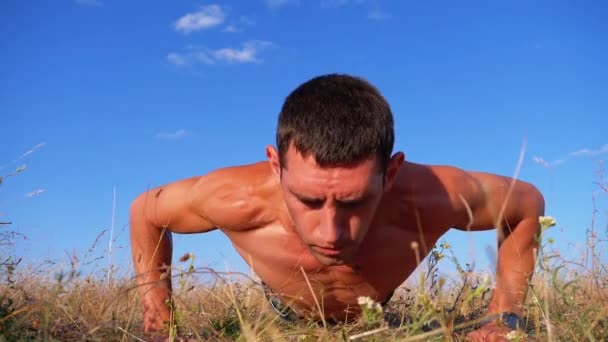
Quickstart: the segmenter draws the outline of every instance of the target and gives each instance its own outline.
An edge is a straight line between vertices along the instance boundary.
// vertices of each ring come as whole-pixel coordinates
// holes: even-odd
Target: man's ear
[[[405,154],[402,152],[398,152],[393,155],[389,161],[384,177],[385,177],[384,182],[384,190],[387,191],[391,188],[395,180],[397,175],[400,168],[403,164],[405,160]]]
[[[281,169],[280,160],[278,152],[274,146],[270,145],[268,145],[266,149],[266,155],[268,159],[269,163],[270,166],[278,182],[280,182],[281,174]]]

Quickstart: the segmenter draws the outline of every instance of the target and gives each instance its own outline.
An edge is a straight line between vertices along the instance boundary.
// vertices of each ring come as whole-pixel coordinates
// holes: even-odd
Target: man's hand
[[[195,210],[196,206],[192,199],[193,193],[199,178],[191,178],[147,191],[140,196],[132,203],[130,221],[133,261],[143,310],[144,324],[144,334],[161,333],[165,324],[170,321],[171,311],[170,301],[171,293],[172,232],[187,233],[195,233],[213,230],[216,226],[205,218],[203,210]]]
[[[487,315],[495,315],[503,313],[512,313],[521,315],[523,304],[535,267],[536,256],[538,252],[541,229],[538,218],[544,215],[545,201],[539,190],[529,183],[486,173],[471,172],[460,174],[459,180],[445,183],[453,185],[449,192],[459,194],[463,204],[459,208],[457,203],[453,203],[456,215],[460,219],[453,226],[462,230],[478,231],[497,228],[498,250],[494,291],[488,307]],[[504,337],[510,332],[509,328],[503,328],[495,323],[486,325],[467,336],[474,341],[508,341],[510,337]]]
[[[153,301],[148,298],[154,299],[156,297],[144,297],[145,300],[143,306],[144,333],[147,335],[161,334],[165,328],[169,324],[171,312],[168,307],[161,304]]]
[[[172,338],[170,336],[162,335],[154,335],[150,337],[152,338],[147,340],[150,342],[198,342],[199,340],[180,336],[176,336]]]
[[[478,342],[497,342],[520,341],[528,341],[526,334],[523,332],[518,330],[514,330],[509,327],[492,322],[485,325],[479,329],[467,334],[465,341]]]

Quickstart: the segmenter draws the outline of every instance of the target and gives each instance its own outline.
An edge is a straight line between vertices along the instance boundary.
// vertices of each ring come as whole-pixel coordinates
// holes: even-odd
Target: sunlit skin
[[[404,153],[396,152],[384,170],[374,155],[347,166],[319,166],[312,155],[303,155],[292,145],[286,153],[286,165],[281,165],[275,147],[268,146],[266,162],[221,169],[200,177],[186,179],[147,191],[135,200],[131,209],[132,252],[142,298],[145,332],[151,334],[162,331],[162,324],[170,319],[170,310],[164,303],[171,296],[171,282],[162,276],[158,266],[171,264],[171,233],[201,233],[219,229],[229,237],[236,250],[263,281],[299,314],[342,320],[355,317],[358,312],[357,297],[366,295],[380,303],[417,268],[416,255],[411,242],[418,242],[421,257],[425,256],[440,237],[451,227],[471,231],[493,229],[505,202],[496,274],[497,282],[488,313],[509,312],[521,313],[521,307],[534,266],[535,237],[539,230],[538,217],[544,213],[544,200],[533,185],[501,176],[478,172],[468,172],[454,167],[423,165],[405,161]],[[499,336],[511,330],[492,323],[469,335],[471,339],[493,341],[505,340]],[[323,304],[321,313],[316,306],[315,299]]]
[[[290,168],[280,170],[277,164],[273,164],[273,171],[279,175],[281,188],[286,206],[292,220],[295,232],[312,255],[322,264],[328,266],[342,265],[352,261],[369,228],[384,192],[391,188],[374,157],[360,162],[354,166],[319,168],[312,157],[304,158],[300,155],[290,161]],[[394,159],[400,165],[402,156],[398,155]],[[269,157],[273,158],[274,151],[270,151]]]

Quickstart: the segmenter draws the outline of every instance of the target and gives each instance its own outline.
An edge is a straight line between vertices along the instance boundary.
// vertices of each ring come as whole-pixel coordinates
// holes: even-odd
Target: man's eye
[[[357,201],[355,202],[344,202],[340,203],[340,206],[344,208],[350,208],[350,209],[359,207],[360,206],[363,204],[363,201]]]
[[[323,201],[317,200],[307,200],[301,199],[300,201],[305,205],[310,208],[318,208],[322,206],[323,205]]]

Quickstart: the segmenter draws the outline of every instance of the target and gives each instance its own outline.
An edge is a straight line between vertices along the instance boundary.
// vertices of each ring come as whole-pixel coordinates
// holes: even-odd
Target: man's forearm
[[[162,330],[164,322],[170,321],[171,310],[166,301],[171,298],[171,284],[170,269],[172,254],[172,244],[171,233],[164,229],[153,226],[145,220],[143,215],[140,211],[145,208],[134,203],[131,213],[131,238],[132,254],[138,287],[143,309],[144,323],[144,329],[146,333]]]
[[[538,237],[540,230],[540,226],[538,220],[538,216],[527,217],[512,228],[513,230],[502,243],[499,249],[498,256],[496,279],[496,284],[491,302],[488,310],[488,314],[492,314],[504,312],[510,312],[521,314],[525,297],[528,289],[529,283],[535,268],[536,253],[538,249]]]

